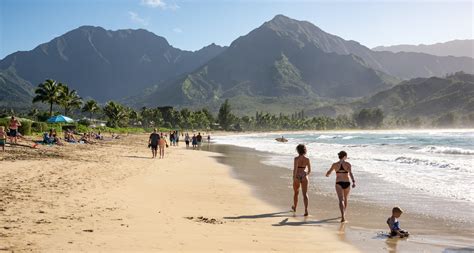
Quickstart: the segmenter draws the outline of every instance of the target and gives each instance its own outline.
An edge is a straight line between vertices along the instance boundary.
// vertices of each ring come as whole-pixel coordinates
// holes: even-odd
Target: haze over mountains
[[[440,56],[450,56],[469,57],[474,58],[474,40],[455,40],[451,41],[429,45],[419,44],[421,45],[403,45],[383,46],[379,46],[372,49],[372,50],[377,51],[388,51],[396,53],[399,52],[414,52],[423,53]]]
[[[389,89],[401,81],[413,78],[439,76],[460,71],[473,74],[474,70],[474,59],[469,57],[437,56],[422,53],[406,52],[398,53],[373,51],[355,41],[349,41],[325,32],[309,22],[295,20],[278,14],[271,20],[247,34],[236,39],[228,48],[212,45],[195,52],[185,51],[172,47],[165,39],[145,30],[127,30],[109,31],[99,27],[84,26],[67,33],[30,51],[11,54],[0,62],[0,106],[7,106],[14,102],[28,104],[31,100],[32,90],[39,83],[48,78],[59,80],[77,90],[81,96],[95,98],[102,102],[112,99],[121,99],[136,107],[146,106],[150,107],[167,105],[178,106],[209,106],[213,109],[225,99],[230,98],[239,109],[250,111],[271,107],[276,108],[292,105],[304,107],[321,105],[329,101],[352,100]]]

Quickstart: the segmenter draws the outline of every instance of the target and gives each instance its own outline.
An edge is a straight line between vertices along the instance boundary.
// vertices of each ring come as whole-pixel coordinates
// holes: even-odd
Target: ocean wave
[[[408,137],[395,136],[393,137],[384,137],[380,139],[389,140],[406,140],[407,138]]]
[[[333,135],[321,135],[315,139],[334,139],[338,137],[334,135]]]
[[[460,170],[460,167],[458,167],[450,163],[444,163],[433,161],[422,159],[410,157],[401,156],[396,158],[395,161],[399,163],[408,164],[420,165],[429,166],[446,169],[455,170]]]
[[[345,136],[341,139],[347,140],[351,139],[358,138],[358,136]]]
[[[469,149],[457,148],[453,147],[433,146],[428,146],[419,150],[420,152],[435,153],[445,154],[460,155],[474,155],[474,150]]]

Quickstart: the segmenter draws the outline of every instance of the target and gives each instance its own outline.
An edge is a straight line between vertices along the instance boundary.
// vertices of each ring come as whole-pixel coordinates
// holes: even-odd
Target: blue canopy
[[[74,122],[74,120],[66,116],[62,115],[57,115],[52,117],[47,120],[48,123],[70,123]]]

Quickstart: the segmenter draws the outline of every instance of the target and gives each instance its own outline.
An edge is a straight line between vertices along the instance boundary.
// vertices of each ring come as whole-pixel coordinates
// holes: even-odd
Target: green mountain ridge
[[[33,86],[27,81],[21,78],[16,74],[14,70],[9,69],[5,70],[0,70],[0,107],[5,107],[10,106],[14,104],[19,107],[26,107],[31,104],[31,100],[34,94],[33,90],[34,90]]]
[[[181,50],[173,47],[164,38],[142,29],[134,30],[130,29],[113,31],[91,26],[82,26],[39,46],[32,50],[13,53],[0,61],[0,71],[11,70],[20,78],[25,80],[35,86],[47,79],[55,79],[67,84],[85,97],[92,97],[100,101],[106,101],[112,99],[118,99],[138,93],[156,83],[171,79],[195,69],[222,52],[225,48],[212,44],[195,52]],[[11,79],[9,83],[16,84],[15,79]],[[3,88],[0,92],[7,92]]]
[[[300,21],[295,21],[282,16],[277,16],[271,21],[267,22],[260,27],[237,39],[222,53],[197,70],[175,81],[164,83],[154,92],[143,95],[139,98],[134,98],[132,103],[136,105],[142,104],[147,106],[170,105],[176,106],[195,105],[206,105],[213,101],[220,101],[237,96],[246,96],[258,98],[309,97],[333,98],[338,97],[359,97],[385,89],[394,85],[396,79],[369,67],[361,57],[351,54],[340,54],[324,51],[310,39],[312,24],[303,21],[301,27],[292,27],[291,24],[300,25]],[[321,30],[316,30],[325,35]]]
[[[377,93],[371,96],[351,102],[339,103],[326,105],[314,108],[306,111],[306,115],[323,115],[333,117],[340,115],[349,115],[364,108],[379,108],[383,110],[384,114],[388,116],[410,118],[421,117],[433,119],[447,113],[454,113],[460,115],[466,115],[471,114],[474,110],[474,75],[459,72],[446,77],[415,78],[401,83],[389,89]]]

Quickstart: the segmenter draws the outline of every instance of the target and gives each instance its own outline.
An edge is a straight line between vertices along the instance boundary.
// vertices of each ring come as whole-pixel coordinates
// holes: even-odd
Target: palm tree
[[[28,112],[28,116],[34,117],[33,118],[36,122],[37,120],[37,116],[38,116],[40,112],[37,108],[33,108],[29,111],[31,112]]]
[[[65,84],[60,83],[59,85],[61,88],[61,92],[59,97],[59,101],[60,105],[64,108],[64,113],[67,117],[67,115],[71,109],[75,109],[80,108],[82,104],[82,100],[78,95],[76,91],[77,90],[70,90],[68,86]]]
[[[32,102],[34,103],[39,102],[44,102],[49,104],[50,108],[49,113],[51,118],[52,114],[53,104],[57,104],[59,102],[59,98],[61,91],[61,87],[60,85],[57,81],[49,79],[44,82],[38,85],[38,87],[35,91],[36,96],[34,97]]]
[[[100,108],[98,104],[95,100],[88,100],[84,105],[82,109],[82,112],[88,112],[90,117],[89,116],[90,122],[92,119],[92,114],[97,112],[100,111]]]
[[[127,109],[123,106],[113,101],[109,101],[105,106],[103,109],[104,113],[108,118],[108,123],[107,121],[108,126],[113,127],[124,126],[128,121],[128,117],[129,117]]]

